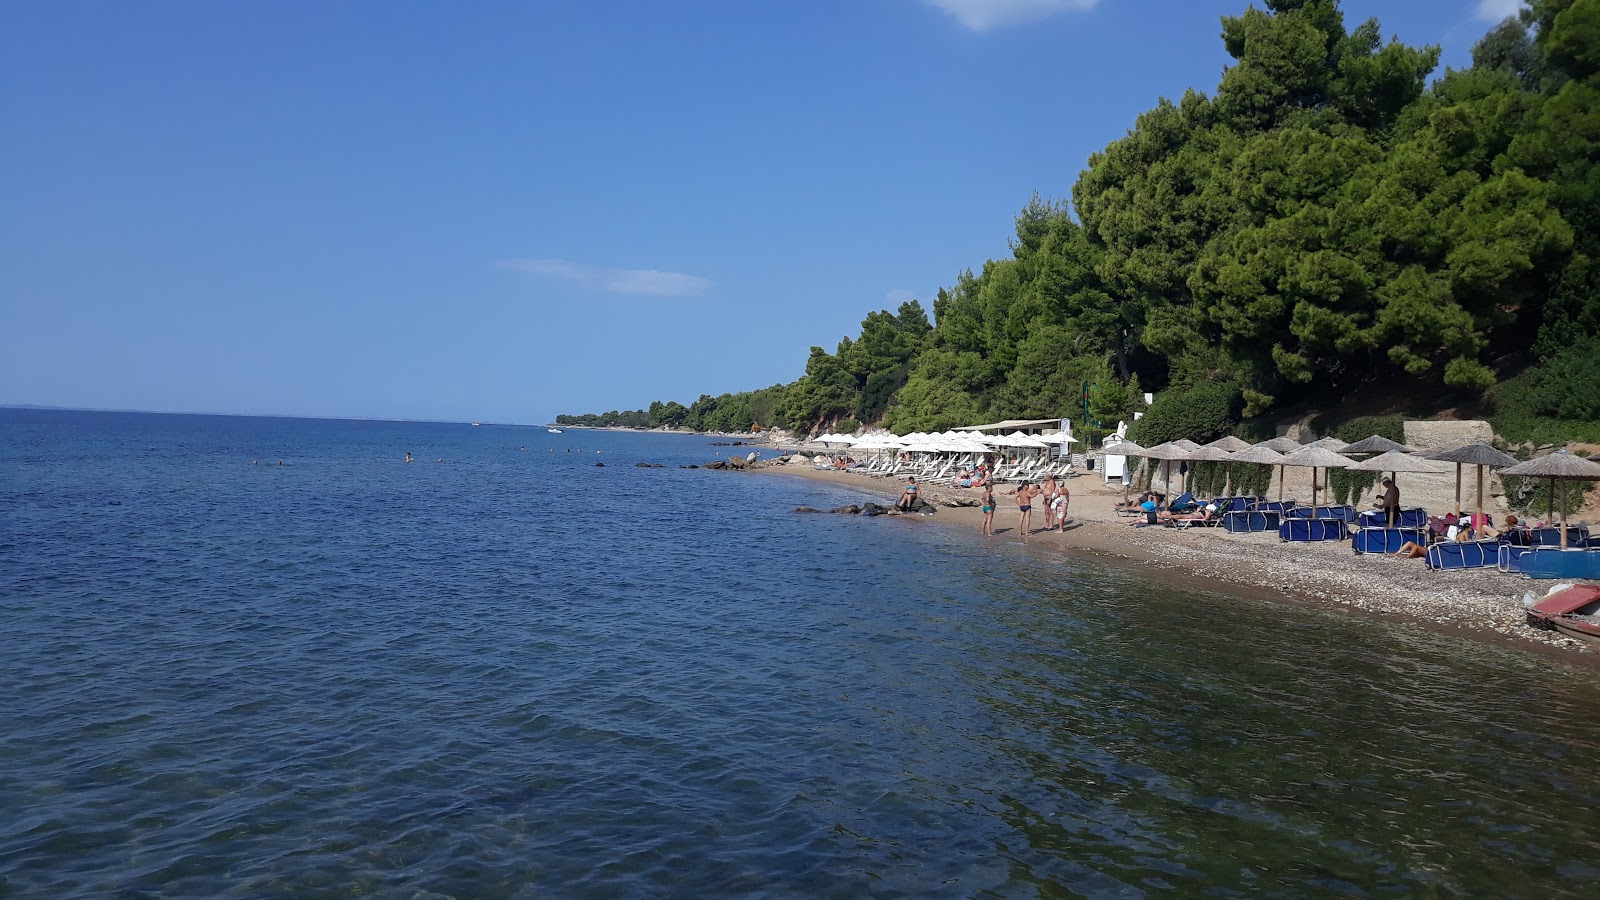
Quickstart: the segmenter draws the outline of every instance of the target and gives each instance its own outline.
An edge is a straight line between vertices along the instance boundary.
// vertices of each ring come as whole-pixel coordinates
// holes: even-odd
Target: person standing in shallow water
[[[996,502],[993,493],[992,484],[986,481],[983,486],[982,503],[983,520],[981,528],[981,533],[986,536],[992,536],[993,520]]]

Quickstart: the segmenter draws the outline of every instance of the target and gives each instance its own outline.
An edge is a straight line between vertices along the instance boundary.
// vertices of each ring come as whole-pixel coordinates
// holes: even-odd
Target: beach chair
[[[1561,530],[1559,526],[1530,529],[1529,536],[1531,546],[1547,546],[1560,548],[1561,540]],[[1589,530],[1587,526],[1576,525],[1568,527],[1568,543],[1569,547],[1575,544],[1585,547],[1589,536]]]
[[[1427,531],[1417,528],[1392,528],[1371,526],[1362,528],[1354,532],[1351,537],[1352,549],[1356,554],[1389,554],[1397,552],[1407,542],[1425,546],[1427,542]]]
[[[1400,509],[1396,528],[1426,528],[1429,524],[1429,515],[1423,508],[1417,507]],[[1382,509],[1363,510],[1357,515],[1356,524],[1363,528],[1373,527],[1382,528],[1388,527],[1386,514]]]
[[[1262,511],[1250,509],[1234,509],[1225,514],[1222,518],[1221,526],[1230,533],[1247,533],[1277,531],[1282,520],[1278,511]]]
[[[1344,520],[1337,518],[1307,518],[1295,517],[1281,520],[1278,531],[1280,540],[1287,542],[1312,542],[1341,541],[1348,537],[1348,525]]]
[[[1482,541],[1441,541],[1428,547],[1425,559],[1428,568],[1438,570],[1497,567],[1499,562],[1499,549],[1501,545],[1496,539]]]
[[[1521,572],[1531,578],[1540,579],[1600,579],[1600,550],[1584,549],[1561,549],[1557,546],[1535,546],[1527,549],[1516,562]]]

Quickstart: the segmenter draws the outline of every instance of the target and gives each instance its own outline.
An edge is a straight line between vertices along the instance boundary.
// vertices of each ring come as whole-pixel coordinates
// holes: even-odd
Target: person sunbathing
[[[1426,556],[1426,546],[1415,542],[1406,541],[1398,551],[1387,555],[1392,558],[1420,558]]]

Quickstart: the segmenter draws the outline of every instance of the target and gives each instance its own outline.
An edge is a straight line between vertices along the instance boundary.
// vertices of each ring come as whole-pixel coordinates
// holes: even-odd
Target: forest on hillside
[[[1600,0],[1538,0],[1491,30],[1473,47],[1471,67],[1433,77],[1440,51],[1383,41],[1376,19],[1348,28],[1337,0],[1265,0],[1265,5],[1221,20],[1221,39],[1233,61],[1210,96],[1194,90],[1142,113],[1131,131],[1089,158],[1066,202],[1033,197],[1017,216],[1010,256],[962,273],[933,300],[932,315],[917,301],[866,315],[858,336],[841,340],[832,352],[813,346],[798,380],[755,391],[653,403],[645,410],[557,417],[559,423],[736,431],[779,425],[804,435],[877,423],[902,433],[1012,418],[1072,417],[1112,425],[1141,406],[1143,391],[1161,391],[1141,428],[1145,440],[1212,437],[1295,404],[1331,404],[1375,384],[1404,384],[1421,396],[1457,397],[1488,410],[1500,434],[1516,439],[1600,439]]]

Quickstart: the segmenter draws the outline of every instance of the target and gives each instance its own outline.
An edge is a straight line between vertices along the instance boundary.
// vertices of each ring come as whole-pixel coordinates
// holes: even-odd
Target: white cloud
[[[925,0],[930,4],[953,16],[963,25],[976,32],[984,32],[997,28],[1040,20],[1061,12],[1089,10],[1096,6],[1099,0]],[[1492,0],[1482,0],[1486,4]]]
[[[715,286],[713,281],[703,277],[649,269],[607,269],[564,260],[549,259],[508,260],[501,263],[503,267],[538,275],[561,279],[587,290],[605,293],[662,296],[689,296],[703,293]]]
[[[912,291],[901,288],[897,288],[886,292],[885,299],[887,303],[897,305],[916,299],[916,295]]]
[[[1479,0],[1476,12],[1476,17],[1481,20],[1498,23],[1508,17],[1516,15],[1524,5],[1522,0]]]

